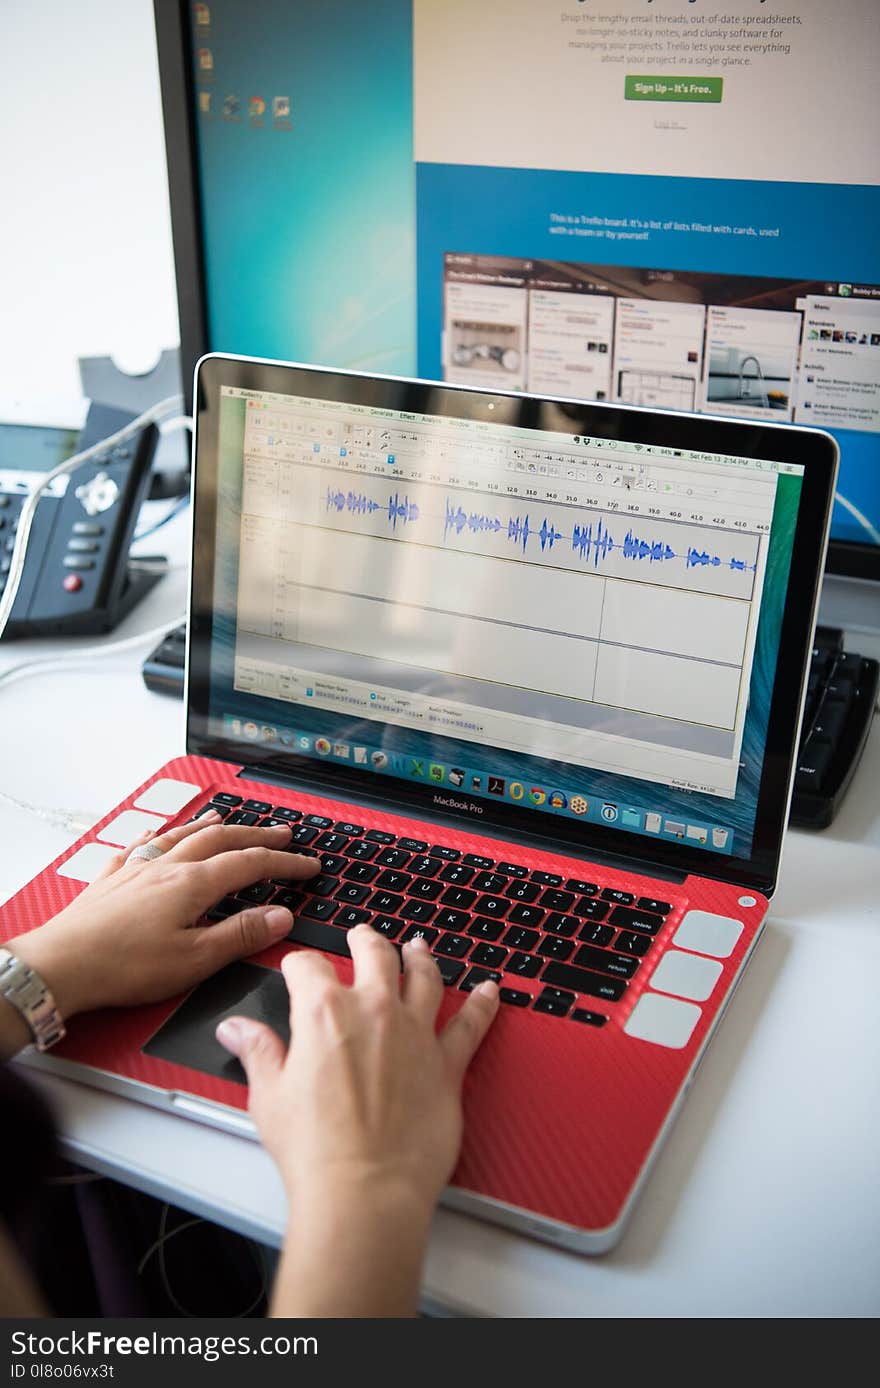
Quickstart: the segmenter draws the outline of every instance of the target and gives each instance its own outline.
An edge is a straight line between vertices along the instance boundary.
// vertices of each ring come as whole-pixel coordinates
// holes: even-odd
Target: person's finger
[[[296,949],[287,953],[282,961],[281,968],[289,993],[289,1012],[291,1035],[295,1032],[299,1021],[307,1012],[321,1007],[330,996],[342,989],[334,967],[326,956],[313,949]]]
[[[184,826],[189,832],[182,841],[171,844],[168,850],[168,857],[173,861],[202,861],[223,853],[253,847],[285,847],[290,843],[291,825],[280,825],[264,828],[257,826],[230,826],[221,822],[210,824],[203,828],[204,817],[191,825]],[[165,851],[165,835],[155,840]]]
[[[352,928],[348,933],[348,945],[354,965],[354,986],[398,992],[398,983],[400,972],[400,960],[394,947],[368,923],[363,923]]]
[[[252,955],[282,940],[290,930],[293,922],[292,912],[283,907],[257,907],[248,908],[213,925],[194,927],[192,932],[196,951],[205,975],[213,972],[234,960]]]
[[[461,1079],[483,1040],[498,1011],[500,999],[499,988],[493,980],[487,980],[477,986],[469,995],[465,1003],[440,1034],[440,1042],[454,1073]]]
[[[403,945],[404,973],[403,1002],[433,1026],[442,999],[444,988],[439,969],[425,940],[417,937]]]
[[[204,910],[228,894],[233,894],[260,880],[306,881],[316,875],[322,870],[319,859],[263,847],[252,846],[235,852],[222,852],[204,862],[193,863],[184,870],[190,874]],[[181,861],[169,854],[164,857],[165,862]]]
[[[234,1016],[223,1020],[217,1027],[215,1034],[220,1044],[238,1058],[246,1073],[253,1101],[257,1102],[277,1080],[285,1059],[285,1049],[280,1037],[270,1027],[249,1018]]]

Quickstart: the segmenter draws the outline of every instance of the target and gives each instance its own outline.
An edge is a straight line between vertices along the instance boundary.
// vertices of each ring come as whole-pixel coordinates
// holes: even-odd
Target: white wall
[[[127,370],[148,370],[162,348],[178,344],[178,330],[163,135],[152,5],[150,0],[39,0],[0,0],[0,315],[0,400],[52,401],[80,395],[76,356],[111,354]]]

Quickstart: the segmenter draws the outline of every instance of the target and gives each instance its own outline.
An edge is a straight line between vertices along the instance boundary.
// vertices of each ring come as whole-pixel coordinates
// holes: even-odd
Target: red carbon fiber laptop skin
[[[680,887],[601,866],[596,870],[603,885],[676,903],[654,945],[617,1004],[586,998],[578,1002],[610,1017],[602,1029],[506,1005],[465,1078],[465,1140],[448,1201],[581,1252],[600,1252],[615,1242],[638,1187],[759,934],[768,905],[765,898],[743,895],[738,887],[690,875]],[[142,1054],[142,1048],[181,1001],[177,998],[154,1006],[89,1014],[72,1019],[67,1036],[40,1064],[56,1064],[85,1081],[121,1090],[128,1083],[132,1096],[167,1107],[173,1095],[191,1095],[218,1109],[220,1121],[247,1107],[245,1087]],[[59,875],[56,869],[162,777],[202,786],[166,825],[188,821],[216,788],[341,819],[364,818],[363,807],[235,778],[241,767],[193,756],[172,759],[0,909],[0,941],[37,926],[74,900],[84,884]],[[699,1018],[689,1040],[678,1048],[629,1036],[624,1028],[687,910],[704,911],[741,922],[743,928],[728,958],[716,958],[721,970],[708,999],[698,1002]],[[500,841],[394,814],[373,812],[369,825],[399,835],[442,841],[461,851],[528,862],[532,868],[579,878],[585,874],[584,860],[504,844]],[[300,947],[285,943],[255,956],[255,962],[277,968],[286,950]],[[451,987],[443,999],[440,1024],[462,1004],[465,995]],[[517,977],[503,980],[538,996],[542,983]],[[351,962],[332,957],[340,978],[351,981]]]

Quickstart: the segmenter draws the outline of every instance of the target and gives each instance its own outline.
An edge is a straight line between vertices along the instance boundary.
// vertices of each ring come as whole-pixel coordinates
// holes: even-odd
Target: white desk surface
[[[869,745],[838,820],[822,834],[791,833],[781,881],[765,934],[619,1246],[601,1259],[583,1260],[442,1209],[435,1220],[425,1275],[425,1304],[497,1316],[707,1317],[876,1316],[880,1310],[880,993],[880,730],[876,718]],[[10,804],[4,795],[52,810],[73,810],[86,827],[183,745],[181,704],[146,692],[139,673],[145,646],[74,671],[44,673],[0,686],[4,754],[0,782],[0,897],[12,894],[77,835]],[[273,1245],[282,1236],[284,1213],[281,1188],[270,1162],[258,1145],[69,1081],[43,1076],[38,1081],[54,1102],[67,1151],[78,1162]],[[179,569],[167,577],[107,643],[182,616],[185,600],[184,572]],[[27,642],[2,648],[0,668],[59,649],[61,643]],[[147,542],[145,548],[185,553],[184,517]],[[861,637],[851,645],[869,653]]]

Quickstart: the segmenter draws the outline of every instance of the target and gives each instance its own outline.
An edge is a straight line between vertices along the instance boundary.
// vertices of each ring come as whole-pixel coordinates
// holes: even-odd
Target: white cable
[[[159,626],[118,641],[83,648],[73,653],[24,661],[0,671],[0,684],[50,668],[60,668],[69,669],[87,665],[94,659],[132,649],[147,641],[157,641],[185,622],[187,615],[181,614],[178,618],[168,620]]]
[[[845,508],[869,535],[873,543],[880,545],[880,532],[864,514],[849,500],[836,490],[834,496],[835,501]]]
[[[58,828],[77,837],[93,826],[100,817],[99,813],[91,813],[50,809],[20,799],[0,789],[0,804],[4,804],[33,815],[54,828]]]
[[[150,423],[159,424],[181,408],[182,397],[178,395],[160,401],[121,429],[100,442],[74,455],[43,475],[31,490],[19,516],[18,527],[5,588],[0,599],[0,640],[5,630],[20,586],[33,518],[41,495],[55,478],[70,474],[83,463],[106,452],[139,432]]]

